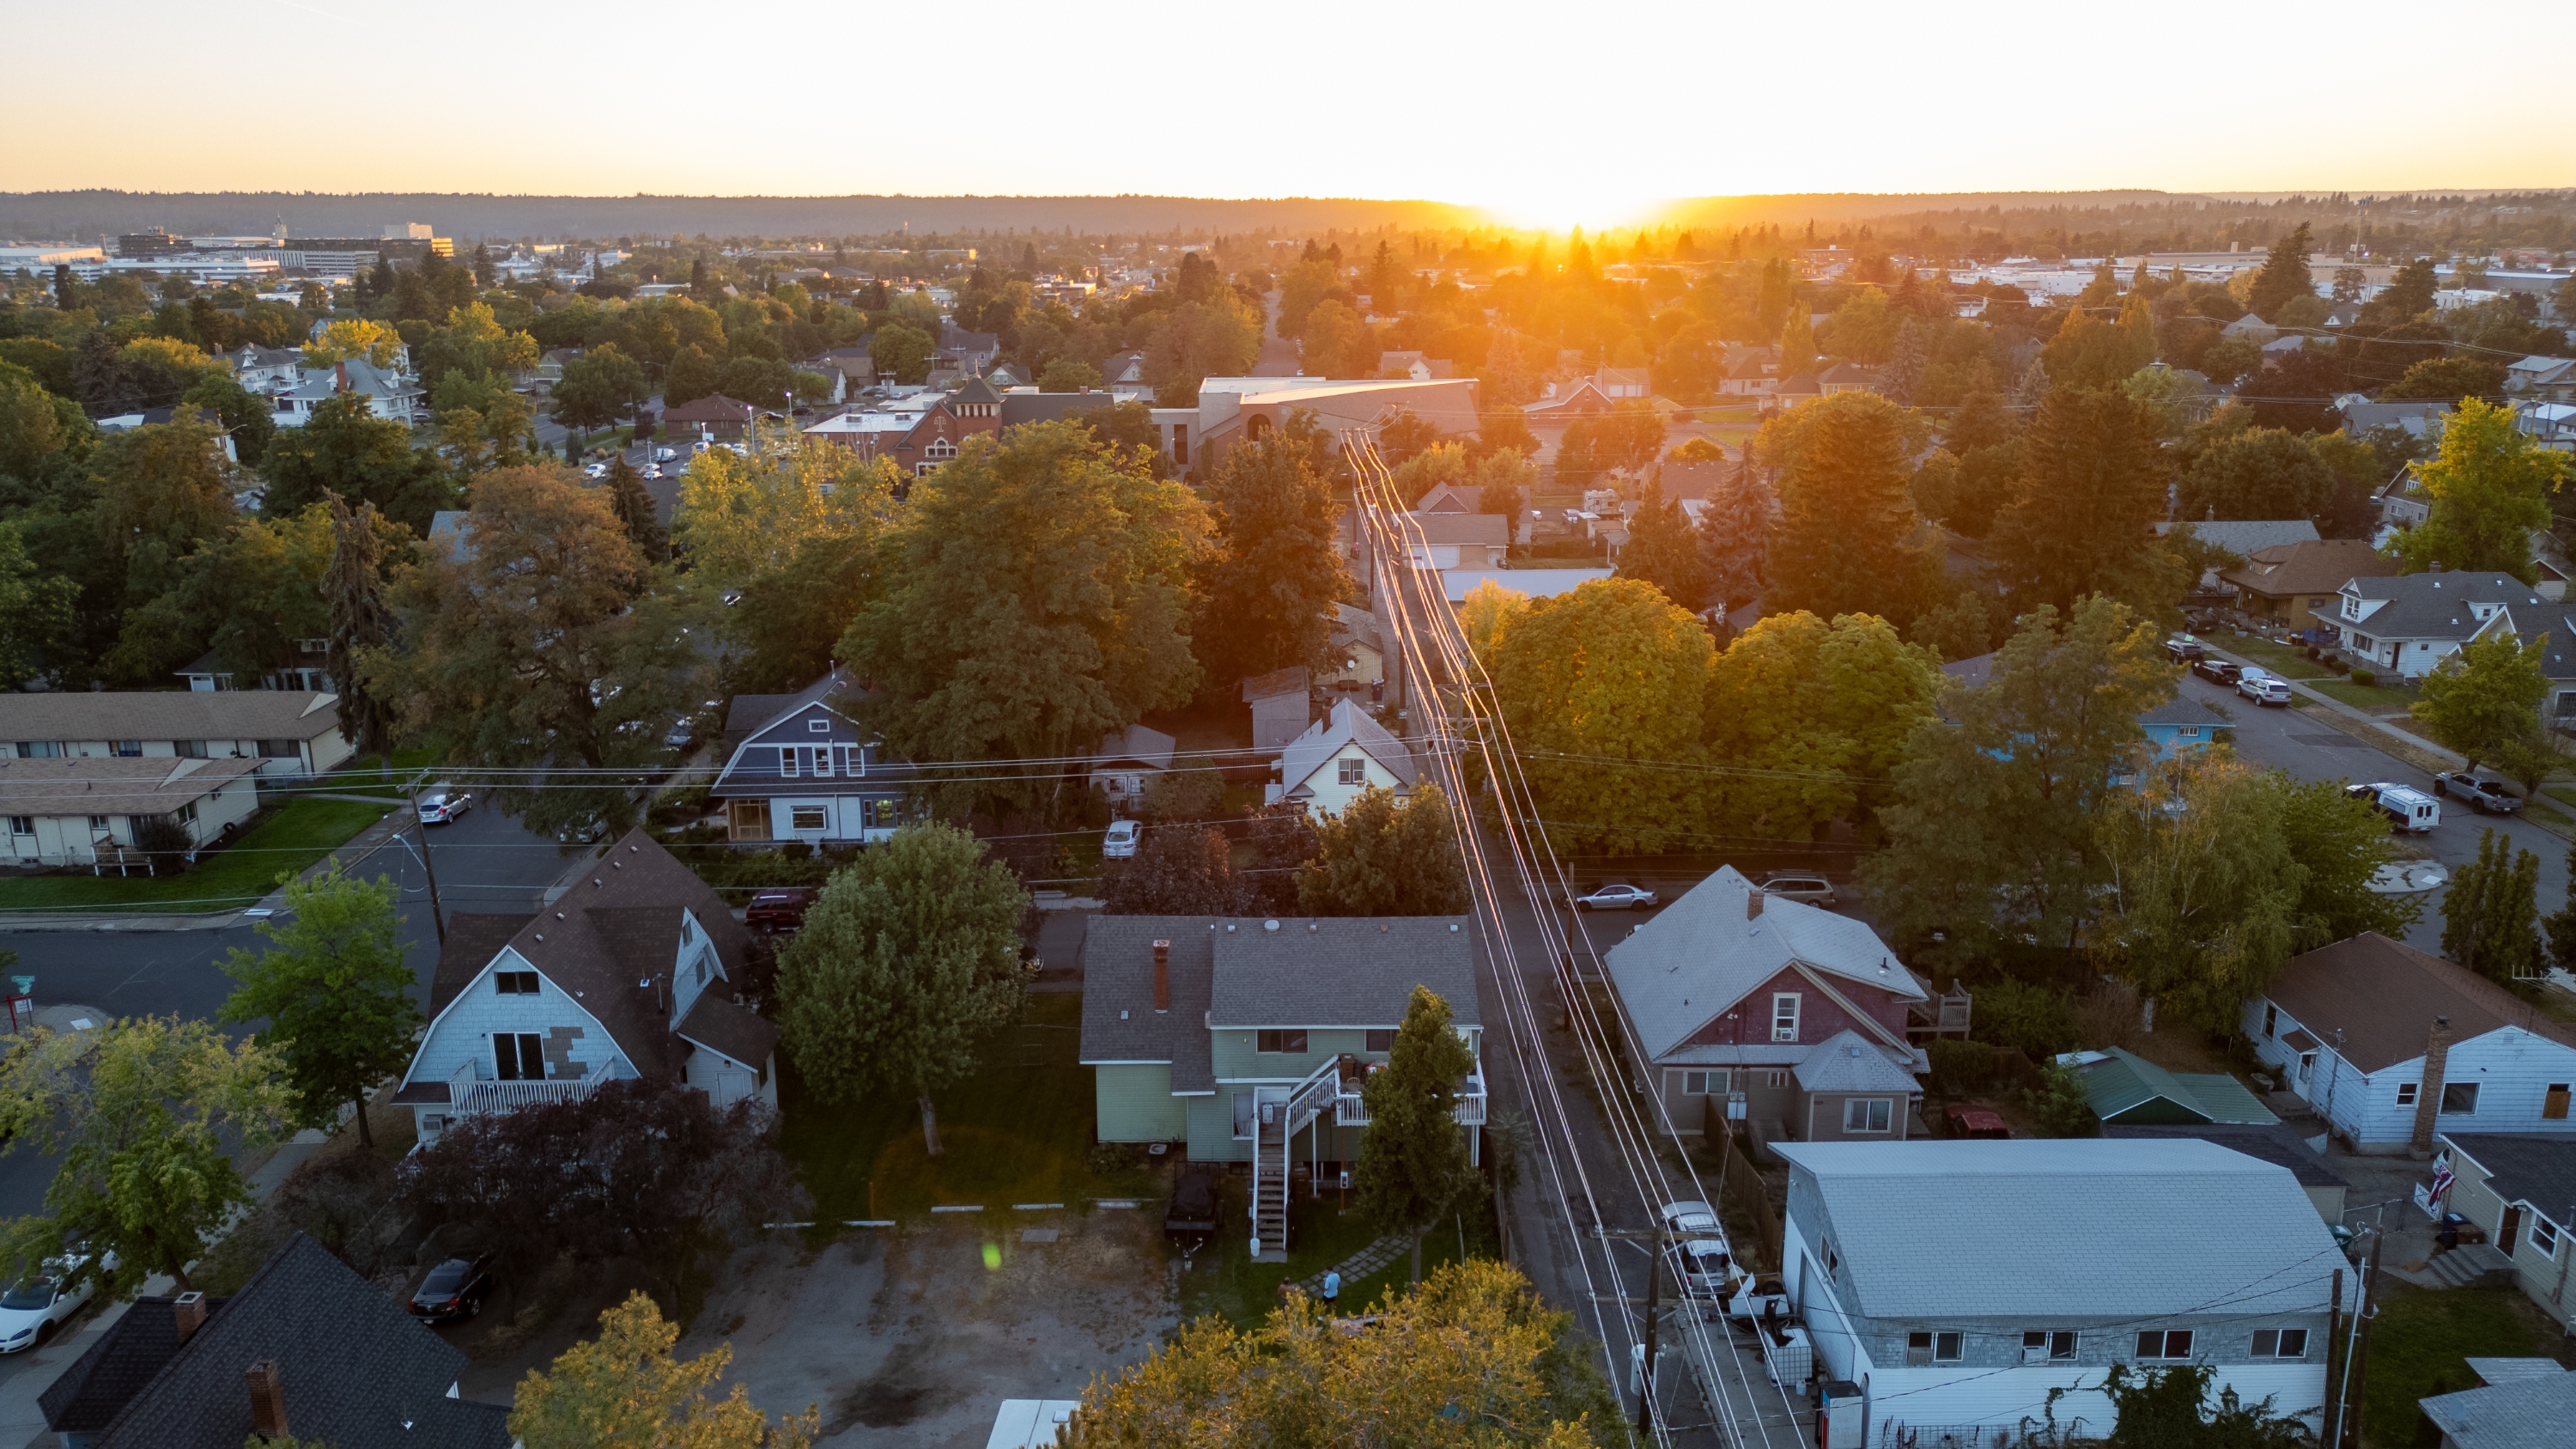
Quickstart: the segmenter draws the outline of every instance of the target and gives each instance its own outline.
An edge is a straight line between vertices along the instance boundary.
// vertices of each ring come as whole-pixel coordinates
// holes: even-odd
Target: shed
[[[2058,1058],[2061,1064],[2073,1066],[2082,1075],[2093,1112],[2106,1125],[2274,1124],[2280,1120],[2245,1087],[2227,1074],[2174,1073],[2121,1048],[2100,1052],[2081,1052]]]
[[[1254,749],[1278,752],[1306,731],[1311,721],[1310,695],[1311,679],[1309,670],[1300,665],[1241,680],[1241,699],[1251,707]]]

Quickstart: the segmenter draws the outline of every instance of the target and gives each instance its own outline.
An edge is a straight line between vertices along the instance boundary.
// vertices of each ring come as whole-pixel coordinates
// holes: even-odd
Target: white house
[[[606,1080],[675,1078],[708,1094],[719,1109],[749,1097],[776,1104],[775,1027],[735,1000],[748,961],[749,934],[710,887],[639,829],[574,868],[547,906],[532,914],[459,913],[452,918],[431,988],[431,1020],[392,1101],[413,1108],[423,1144],[433,1142],[452,1120],[540,1102],[581,1099]]]
[[[1818,1376],[1859,1386],[1866,1446],[1983,1442],[2047,1426],[2081,1440],[2106,1438],[2118,1415],[2101,1387],[2114,1364],[2145,1370],[2192,1364],[2211,1368],[2210,1397],[2225,1389],[2321,1427],[2331,1295],[2342,1253],[2288,1169],[2200,1140],[2056,1140],[1779,1143],[1770,1149],[1790,1163],[1781,1278],[1813,1344]]]
[[[343,393],[365,393],[374,416],[408,424],[418,421],[421,408],[421,390],[395,369],[380,369],[362,359],[347,359],[328,369],[300,368],[300,380],[291,388],[277,394],[276,424],[281,427],[302,427],[324,401]]]
[[[79,758],[180,758],[253,761],[263,777],[311,776],[331,771],[348,759],[354,748],[339,728],[336,694],[290,690],[221,691],[171,691],[0,693],[0,754],[24,759]]]
[[[1281,780],[1265,786],[1265,805],[1288,799],[1304,805],[1316,815],[1339,815],[1367,788],[1376,787],[1409,797],[1419,774],[1411,752],[1349,698],[1336,700],[1328,716],[1285,745],[1277,763]]]
[[[1089,765],[1091,784],[1107,796],[1114,810],[1121,807],[1132,809],[1139,805],[1152,781],[1170,769],[1177,741],[1170,735],[1139,724],[1103,738]]]
[[[192,841],[202,846],[228,837],[257,810],[256,759],[164,758],[129,757],[0,758],[0,815],[5,821],[5,845],[0,845],[0,859],[25,866],[111,863],[135,844],[134,827],[139,820],[167,816],[185,826]]]
[[[842,706],[864,691],[837,670],[795,695],[737,695],[727,717],[727,761],[710,789],[710,800],[722,802],[729,821],[729,838],[738,841],[878,841],[890,836],[901,820],[905,795],[915,776],[910,767],[883,758],[881,743]]]
[[[2331,624],[2339,631],[2343,650],[2360,665],[2418,680],[2467,642],[2494,629],[2514,629],[2505,611],[2516,606],[2535,612],[2546,602],[2537,589],[2503,573],[2463,571],[2353,578],[2343,584]]]
[[[2358,1152],[2429,1151],[2436,1132],[2576,1134],[2569,1112],[2571,1088],[2576,1088],[2576,1029],[2551,1019],[2495,984],[2445,960],[2372,932],[2294,957],[2268,989],[2247,1005],[2243,1026],[2261,1060],[2279,1071]]]

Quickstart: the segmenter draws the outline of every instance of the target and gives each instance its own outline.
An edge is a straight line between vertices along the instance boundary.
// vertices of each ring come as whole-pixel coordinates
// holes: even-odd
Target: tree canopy
[[[394,913],[398,890],[388,877],[371,882],[346,877],[335,859],[320,875],[288,882],[284,889],[285,922],[257,921],[254,932],[270,944],[258,954],[235,947],[221,965],[237,986],[221,1011],[221,1020],[236,1024],[268,1023],[267,1035],[298,1098],[296,1126],[331,1127],[342,1105],[353,1107],[361,1145],[373,1146],[364,1102],[377,1084],[409,1063],[422,1013],[410,994],[417,981],[405,958],[399,933],[403,918]]]
[[[1822,617],[1861,613],[1908,622],[1925,606],[1938,563],[1909,495],[1910,459],[1918,444],[1917,423],[1907,410],[1873,393],[1845,393],[1806,404],[1766,423],[1756,445],[1779,472],[1779,516],[1767,532],[1765,610],[1814,613]]]
[[[2431,501],[2425,522],[2400,531],[2392,545],[2411,573],[2435,568],[2504,572],[2531,583],[2530,534],[2550,524],[2549,494],[2563,485],[2570,469],[2566,456],[2543,449],[2517,427],[2513,409],[2466,398],[2444,425],[2437,458],[2413,465],[2414,478]]]
[[[516,1390],[508,1426],[511,1434],[528,1449],[805,1449],[822,1430],[814,1406],[774,1424],[749,1400],[747,1386],[737,1381],[723,1399],[709,1397],[733,1358],[729,1342],[687,1361],[674,1356],[680,1326],[665,1320],[653,1300],[639,1292],[601,1314],[599,1336],[573,1345],[545,1371],[531,1369]]]

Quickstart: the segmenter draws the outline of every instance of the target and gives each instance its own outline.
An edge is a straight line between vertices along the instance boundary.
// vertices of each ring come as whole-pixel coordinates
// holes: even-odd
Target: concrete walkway
[[[1378,1238],[1358,1253],[1326,1271],[1339,1272],[1342,1288],[1349,1289],[1361,1280],[1383,1269],[1409,1252],[1409,1241],[1398,1234]],[[1291,1284],[1311,1298],[1321,1300],[1324,1273],[1320,1272]]]

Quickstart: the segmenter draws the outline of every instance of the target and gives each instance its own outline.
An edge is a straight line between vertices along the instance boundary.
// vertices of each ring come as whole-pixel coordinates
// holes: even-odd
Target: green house
[[[1417,984],[1445,998],[1471,1051],[1480,1051],[1481,1021],[1475,974],[1476,926],[1469,917],[1276,919],[1098,915],[1088,918],[1079,961],[1084,993],[1080,1060],[1094,1072],[1099,1141],[1180,1144],[1190,1161],[1252,1164],[1258,1253],[1283,1246],[1290,1180],[1330,1184],[1357,1161],[1368,1118],[1359,1089],[1369,1071],[1384,1064]],[[1481,1064],[1461,1087],[1457,1115],[1476,1150],[1487,1106]]]
[[[2106,1125],[2273,1124],[2279,1120],[2252,1092],[2228,1074],[2173,1073],[2125,1050],[2112,1047],[2105,1051],[2076,1053],[2059,1059],[2075,1067],[2083,1077],[2093,1114]]]

